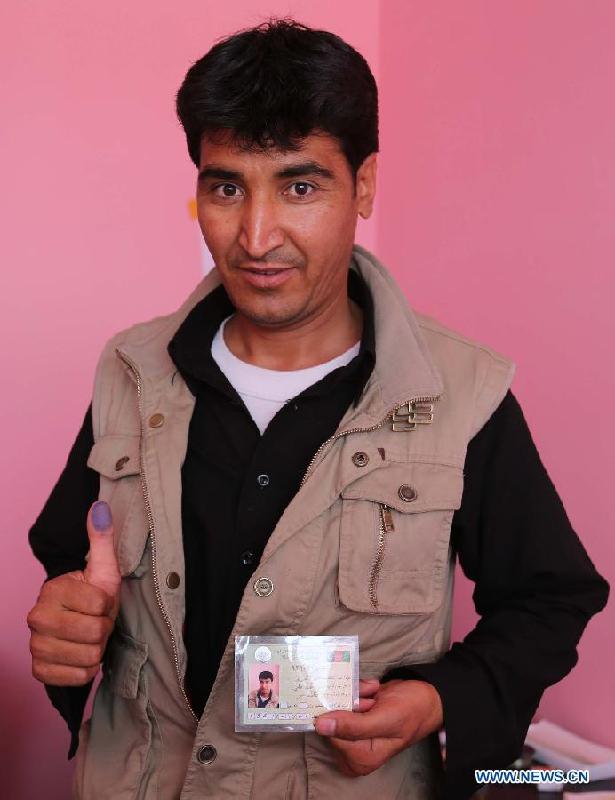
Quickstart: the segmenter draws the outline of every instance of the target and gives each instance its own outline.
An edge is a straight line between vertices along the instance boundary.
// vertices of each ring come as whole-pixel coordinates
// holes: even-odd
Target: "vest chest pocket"
[[[449,568],[449,541],[453,512],[460,506],[463,487],[463,475],[461,469],[444,465],[419,462],[404,464],[392,464],[378,469],[353,482],[341,493],[342,511],[340,533],[338,584],[340,602],[352,611],[380,614],[416,614],[434,612],[442,602]]]
[[[145,568],[141,562],[149,531],[149,527],[143,497],[140,472],[140,436],[108,434],[99,438],[92,448],[88,461],[88,466],[100,474],[100,491],[99,498],[109,503],[113,515],[115,547],[122,576],[140,577]]]

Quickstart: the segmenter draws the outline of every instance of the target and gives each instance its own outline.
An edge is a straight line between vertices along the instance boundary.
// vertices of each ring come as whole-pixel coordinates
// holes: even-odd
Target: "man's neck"
[[[335,308],[305,323],[283,328],[270,328],[258,325],[237,312],[224,327],[224,341],[231,352],[242,361],[267,369],[282,371],[300,370],[330,361],[348,350],[362,337],[363,315],[359,306],[347,297]]]

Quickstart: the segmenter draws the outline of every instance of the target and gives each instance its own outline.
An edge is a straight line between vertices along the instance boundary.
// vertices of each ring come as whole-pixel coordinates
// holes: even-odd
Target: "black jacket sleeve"
[[[442,698],[447,744],[444,796],[449,800],[467,798],[477,789],[472,776],[475,768],[507,767],[520,753],[528,727],[545,688],[563,678],[577,662],[576,646],[589,619],[607,603],[608,584],[599,576],[571,526],[560,499],[540,459],[519,404],[509,391],[495,413],[469,444],[465,466],[465,484],[461,505],[453,517],[452,544],[465,575],[475,583],[473,598],[480,621],[461,643],[455,643],[439,662],[395,670],[386,677],[422,679],[434,685]]]
[[[91,406],[86,413],[83,423],[71,450],[65,467],[44,507],[29,533],[30,546],[46,572],[48,580],[68,572],[85,568],[85,558],[89,548],[86,525],[86,516],[91,505],[99,496],[99,474],[86,465],[93,443]],[[70,687],[44,686],[52,703],[66,721],[71,733],[70,758],[75,753],[78,742],[78,733],[92,682],[84,686]]]

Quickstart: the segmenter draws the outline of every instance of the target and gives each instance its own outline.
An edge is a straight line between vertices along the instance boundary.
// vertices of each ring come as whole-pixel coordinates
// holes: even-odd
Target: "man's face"
[[[271,679],[267,678],[260,678],[259,681],[260,687],[259,692],[261,696],[268,696],[271,690],[271,686],[272,684]]]
[[[205,241],[219,270],[221,279],[236,309],[254,324],[278,330],[291,330],[324,313],[346,296],[347,273],[358,215],[370,216],[375,186],[375,155],[369,156],[358,171],[356,185],[347,161],[334,137],[312,134],[305,139],[299,150],[286,152],[276,150],[251,152],[239,149],[231,140],[222,143],[203,137],[197,192],[198,217]]]

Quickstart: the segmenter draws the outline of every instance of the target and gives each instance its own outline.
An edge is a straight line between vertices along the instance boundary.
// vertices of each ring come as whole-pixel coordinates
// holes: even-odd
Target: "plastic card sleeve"
[[[237,636],[235,640],[235,731],[281,732],[313,731],[315,717],[333,710],[356,710],[359,703],[359,648],[357,636]]]

